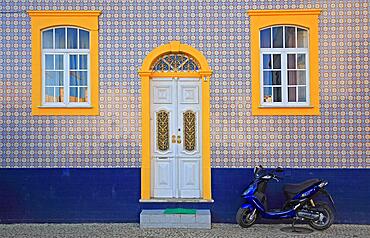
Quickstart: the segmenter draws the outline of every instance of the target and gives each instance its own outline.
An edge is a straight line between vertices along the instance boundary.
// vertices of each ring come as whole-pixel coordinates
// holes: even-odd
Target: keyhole
[[[181,130],[179,127],[178,131],[180,132]]]

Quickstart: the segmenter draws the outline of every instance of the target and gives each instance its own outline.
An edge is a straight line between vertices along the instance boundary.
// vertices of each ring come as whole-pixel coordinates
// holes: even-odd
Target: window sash
[[[67,49],[59,50],[48,49],[46,50],[42,50],[42,106],[65,107],[87,107],[91,105],[91,97],[90,74],[90,55],[89,50],[65,50]],[[64,74],[63,81],[63,86],[61,86],[64,90],[63,102],[46,102],[46,71],[50,70],[46,70],[45,59],[47,54],[59,55],[63,55],[63,70]],[[71,70],[68,68],[70,67],[69,56],[72,54],[82,55],[87,55],[87,69],[81,70],[78,69],[78,71],[87,71],[87,88],[88,98],[87,102],[70,102],[69,98],[70,90],[70,81],[69,74]]]
[[[309,69],[309,50],[306,48],[262,48],[260,51],[260,105],[263,107],[291,107],[310,106],[310,100]],[[288,74],[287,55],[289,54],[305,54],[305,60],[306,66],[304,70],[306,70],[306,85],[305,83],[306,91],[306,102],[288,102]],[[280,71],[276,69],[263,69],[263,54],[281,54],[281,69],[280,67],[281,75],[281,92],[282,102],[264,102],[264,90],[265,84],[264,86],[263,72],[268,71]],[[268,87],[280,87],[275,85],[265,85]],[[301,71],[304,69],[293,69],[297,71]],[[298,87],[298,85],[294,87]],[[298,89],[295,90],[298,91]]]
[[[264,28],[259,31],[259,35],[261,38],[261,31],[269,29],[270,34],[269,38],[270,42],[269,41],[270,48],[261,48],[261,39],[259,40],[260,52],[260,107],[298,107],[302,106],[305,107],[310,105],[310,96],[309,73],[309,51],[308,47],[309,43],[309,30],[292,25],[278,25]],[[298,69],[296,56],[296,69],[289,69],[297,72],[300,71],[305,70],[305,85],[301,85],[297,84],[293,86],[288,84],[288,72],[287,58],[288,54],[305,54],[305,69]],[[270,69],[264,69],[263,60],[263,55],[265,54],[273,55],[277,54],[281,55],[281,65],[280,69],[273,69],[273,67]],[[281,71],[281,85],[274,85],[273,82],[269,85],[264,85],[264,72],[273,72],[276,71]],[[276,27],[282,27],[282,48],[274,48],[273,43],[273,29]],[[286,27],[293,27],[295,36],[295,48],[286,48]],[[307,37],[306,41],[307,47],[303,48],[298,48],[298,29],[304,29],[307,33]],[[274,92],[273,92],[276,87],[281,87],[281,102],[273,102],[274,98]],[[271,88],[271,102],[264,102],[264,94],[265,88]],[[295,96],[296,102],[289,102],[289,88],[295,87],[296,96]],[[300,87],[305,87],[305,102],[299,102],[299,96],[298,92]]]
[[[50,28],[46,29],[41,32],[41,45],[42,50],[89,50],[90,46],[90,32],[87,30],[81,28],[70,26],[66,26],[64,27],[58,27]],[[78,31],[76,33],[76,40],[77,48],[68,48],[68,29],[74,30]],[[64,48],[56,48],[56,43],[57,41],[55,31],[57,29],[64,29]],[[44,48],[43,45],[43,40],[44,35],[43,33],[51,30],[52,32],[52,40],[51,45],[52,43],[52,48]],[[88,48],[79,48],[81,47],[80,43],[80,31],[88,32]]]
[[[63,27],[58,27],[46,29],[41,33],[41,44],[43,47],[43,32],[45,31],[52,30],[52,48],[44,49],[42,46],[42,54],[41,52],[42,60],[42,106],[69,107],[85,107],[91,105],[91,98],[90,75],[90,49],[80,49],[80,30],[87,31],[87,30],[76,27],[67,26]],[[77,71],[87,71],[87,102],[74,102],[70,101],[70,71],[69,67],[70,65],[69,56],[73,54],[80,55],[87,55],[87,69],[81,70],[77,69]],[[63,55],[63,69],[58,71],[63,71],[63,86],[46,86],[46,73],[47,72],[45,62],[45,55]],[[47,102],[46,97],[46,88],[54,88],[54,101],[55,99],[55,92],[56,88],[63,88],[63,102]],[[77,49],[72,49],[68,48],[68,29],[75,29],[77,34],[76,35],[76,39]],[[56,35],[56,29],[64,29],[64,48],[60,49],[56,49],[56,44],[57,40]],[[80,88],[81,87],[77,86],[78,91],[76,96],[78,97],[80,93]],[[90,41],[90,33],[87,38]],[[90,42],[88,43],[90,48]],[[56,71],[54,67],[54,71]]]
[[[310,44],[310,34],[309,30],[302,27],[300,27],[293,25],[274,25],[276,26],[272,26],[264,28],[259,31],[259,38],[260,36],[262,31],[268,29],[270,29],[270,48],[262,48],[260,44],[259,47],[261,49],[278,49],[276,50],[283,49],[309,49],[307,48],[309,47],[305,48],[298,47],[298,29],[301,29],[306,30],[307,34],[307,46],[311,45]],[[273,28],[277,28],[275,27],[283,27],[283,33],[282,37],[283,41],[283,47],[281,48],[274,48],[273,45],[273,39],[272,34]],[[295,29],[295,48],[286,48],[286,38],[285,34],[286,32],[285,28],[288,27],[294,27]],[[259,41],[259,45],[261,42],[261,38]]]

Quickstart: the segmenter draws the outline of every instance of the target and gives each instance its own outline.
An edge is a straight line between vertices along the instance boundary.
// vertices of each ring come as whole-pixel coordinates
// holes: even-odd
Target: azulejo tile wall
[[[369,2],[364,0],[346,1],[254,0],[250,1],[222,0],[119,1],[87,0],[66,1],[6,0],[1,2],[0,67],[0,167],[139,167],[141,155],[141,110],[140,81],[137,71],[146,55],[153,49],[172,40],[179,40],[196,48],[205,54],[214,72],[211,82],[211,153],[213,167],[248,167],[256,165],[315,168],[369,168],[369,50]],[[321,116],[251,116],[250,48],[249,33],[249,19],[245,11],[252,9],[288,9],[319,8],[323,10],[319,18],[320,32],[320,50]],[[100,55],[100,116],[31,116],[31,62],[30,19],[26,13],[17,12],[26,10],[103,10],[99,19]]]

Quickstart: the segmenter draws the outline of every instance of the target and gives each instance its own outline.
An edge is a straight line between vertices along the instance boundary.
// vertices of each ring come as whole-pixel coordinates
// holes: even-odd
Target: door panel
[[[200,162],[199,158],[190,159],[188,158],[179,158],[179,189],[180,197],[185,198],[198,198],[201,196],[200,191],[200,177],[199,179],[200,171]]]
[[[172,102],[172,85],[163,85],[163,83],[159,82],[157,83],[155,83],[155,85],[153,89],[153,104],[171,104]]]
[[[154,197],[172,197],[173,195],[173,158],[167,158],[161,157],[163,158],[156,158],[154,162],[154,172],[153,174],[155,187],[154,188]]]
[[[200,186],[201,182],[201,178],[200,174],[201,168],[201,95],[200,91],[201,87],[200,79],[182,79],[156,78],[151,80],[151,118],[152,134],[151,138],[152,158],[152,193],[154,197],[171,197],[196,198],[201,196]]]
[[[178,101],[178,118],[179,128],[181,128],[181,135],[182,143],[180,144],[178,154],[182,157],[201,157],[201,107],[200,80],[195,79],[180,79],[178,83],[178,94],[182,95]]]
[[[188,103],[193,104],[198,104],[199,102],[199,86],[197,85],[186,85],[189,83],[180,81],[179,83],[180,89],[180,98],[179,103],[184,104]]]
[[[152,195],[159,198],[168,197],[173,197],[175,193],[174,183],[175,184],[175,159],[177,146],[172,141],[172,136],[176,130],[176,118],[177,114],[176,107],[176,85],[173,84],[172,79],[153,79],[151,82],[151,133],[152,169]]]

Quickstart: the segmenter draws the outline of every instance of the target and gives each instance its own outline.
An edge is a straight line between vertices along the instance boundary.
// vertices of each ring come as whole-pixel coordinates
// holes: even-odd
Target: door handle
[[[181,144],[181,136],[179,134],[177,137],[177,143],[180,144]]]
[[[176,139],[176,135],[172,135],[172,143],[176,143],[177,142]]]

